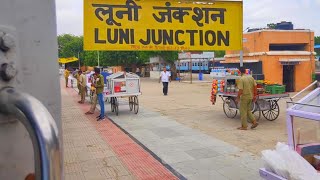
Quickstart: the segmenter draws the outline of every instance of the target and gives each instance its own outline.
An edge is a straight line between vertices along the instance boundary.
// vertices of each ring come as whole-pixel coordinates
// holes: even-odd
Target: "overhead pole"
[[[240,67],[243,67],[243,50],[240,50]]]
[[[242,43],[240,44],[242,44],[240,52],[240,67],[243,67],[243,40],[244,42],[243,37],[243,32],[244,32],[250,28],[248,26],[242,33]]]
[[[79,50],[78,52],[78,56],[79,66],[79,71],[81,67],[79,55]]]

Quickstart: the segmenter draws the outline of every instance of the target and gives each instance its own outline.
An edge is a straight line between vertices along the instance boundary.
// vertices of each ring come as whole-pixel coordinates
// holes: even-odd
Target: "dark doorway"
[[[294,92],[294,74],[295,66],[293,65],[283,65],[283,83],[286,87],[286,92]]]

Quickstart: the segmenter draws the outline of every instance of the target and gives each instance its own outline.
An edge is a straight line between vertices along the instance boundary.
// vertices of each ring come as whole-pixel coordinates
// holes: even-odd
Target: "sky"
[[[258,28],[265,27],[269,23],[275,23],[283,21],[289,21],[293,23],[295,29],[310,29],[315,32],[315,36],[320,36],[320,0],[244,0],[243,4],[244,8],[244,26],[243,24],[244,29],[248,28]],[[66,34],[83,35],[83,0],[56,0],[57,26],[58,34]]]

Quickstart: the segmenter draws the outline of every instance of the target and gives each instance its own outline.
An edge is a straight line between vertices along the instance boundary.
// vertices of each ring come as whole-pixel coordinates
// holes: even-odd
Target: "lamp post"
[[[78,55],[79,67],[79,71],[81,67],[80,60],[80,56],[79,58],[80,51],[78,51]]]
[[[243,67],[243,32],[244,32],[250,28],[248,26],[242,33],[242,46],[240,52],[240,67]]]

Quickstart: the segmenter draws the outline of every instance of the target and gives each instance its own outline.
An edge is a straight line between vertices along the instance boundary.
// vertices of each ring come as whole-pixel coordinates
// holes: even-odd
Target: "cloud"
[[[265,27],[269,23],[276,23],[282,21],[290,21],[294,24],[294,28],[305,29],[310,29],[316,32],[314,33],[320,36],[320,23],[318,23],[316,19],[320,17],[318,14],[318,10],[320,9],[320,0],[314,1],[316,0],[283,0],[279,1],[263,0],[257,1],[244,1],[244,27],[249,27],[254,28]]]
[[[244,28],[248,27],[253,28],[265,27],[269,23],[276,23],[282,21],[291,21],[294,25],[295,28],[305,29],[309,29],[314,30],[316,35],[320,36],[320,24],[318,20],[320,17],[319,13],[320,7],[320,0],[281,0],[277,1],[273,0],[261,0],[257,1],[249,0],[244,0]],[[83,35],[83,1],[75,0],[56,0],[58,34],[63,34],[68,33],[76,35]]]
[[[56,4],[57,24],[58,34],[66,34],[83,35],[83,6],[82,1],[76,0],[56,0]]]

